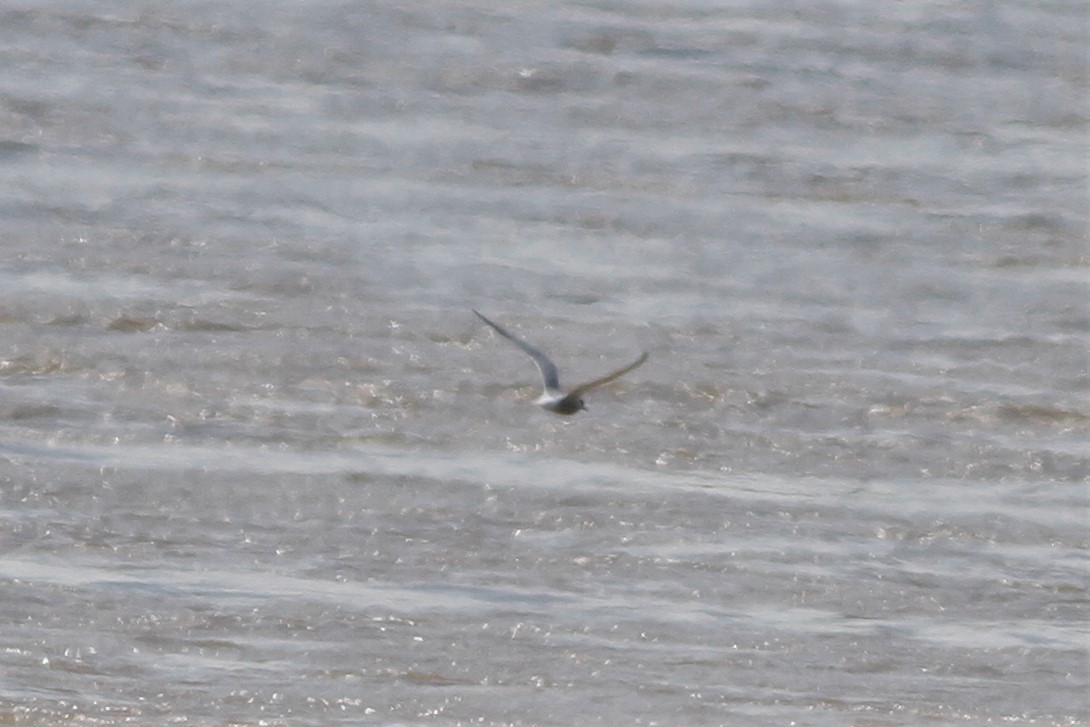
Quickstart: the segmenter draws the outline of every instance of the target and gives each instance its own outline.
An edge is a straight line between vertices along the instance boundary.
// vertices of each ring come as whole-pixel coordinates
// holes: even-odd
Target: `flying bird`
[[[543,379],[544,392],[534,403],[551,412],[562,415],[571,415],[586,409],[583,396],[586,392],[612,382],[648,361],[649,354],[645,352],[633,363],[603,377],[575,387],[566,393],[560,387],[557,367],[548,356],[538,349],[515,336],[474,309],[473,312],[485,323],[502,336],[510,341],[532,357]]]

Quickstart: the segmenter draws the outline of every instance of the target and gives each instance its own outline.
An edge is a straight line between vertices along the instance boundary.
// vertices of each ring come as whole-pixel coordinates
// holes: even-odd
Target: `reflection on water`
[[[911,2],[889,7],[502,7],[303,4],[283,8],[29,5],[0,14],[0,112],[5,236],[0,249],[0,608],[5,630],[0,718],[15,722],[450,723],[852,724],[861,721],[1079,724],[1087,710],[1086,482],[1090,473],[1084,168],[1085,12],[1075,4],[964,7],[940,18]],[[477,306],[550,351],[573,382],[647,348],[650,363],[604,390],[578,418],[554,418],[531,407],[539,376],[521,352],[491,346],[470,310]]]

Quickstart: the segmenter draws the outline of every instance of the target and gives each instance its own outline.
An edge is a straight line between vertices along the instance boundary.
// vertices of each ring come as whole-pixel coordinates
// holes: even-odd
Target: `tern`
[[[538,349],[515,336],[474,309],[473,312],[485,323],[502,336],[510,341],[532,357],[542,377],[544,392],[534,403],[548,411],[562,415],[572,415],[587,408],[582,397],[588,391],[612,382],[640,366],[648,360],[649,354],[645,352],[633,363],[598,379],[579,385],[566,392],[560,388],[557,367],[548,356]]]

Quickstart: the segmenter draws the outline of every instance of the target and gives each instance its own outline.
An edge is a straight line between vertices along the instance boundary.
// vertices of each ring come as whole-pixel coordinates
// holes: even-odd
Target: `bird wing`
[[[474,309],[473,311],[478,317],[499,334],[512,342],[532,357],[543,378],[544,387],[547,392],[559,390],[559,384],[558,371],[555,365],[543,352],[524,341],[516,337]]]
[[[649,357],[648,353],[644,352],[636,361],[625,367],[611,373],[606,376],[578,386],[569,392],[569,396],[577,396],[587,391],[612,382],[645,363]]]

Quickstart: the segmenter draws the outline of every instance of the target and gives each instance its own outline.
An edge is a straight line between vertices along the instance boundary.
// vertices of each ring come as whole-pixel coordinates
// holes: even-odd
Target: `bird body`
[[[543,379],[543,392],[534,403],[550,412],[562,415],[571,415],[586,409],[583,394],[593,389],[612,382],[646,362],[650,354],[645,352],[633,363],[596,380],[579,385],[566,392],[560,388],[558,370],[554,363],[540,350],[512,334],[474,309],[474,314],[499,334],[520,348],[533,359]]]

